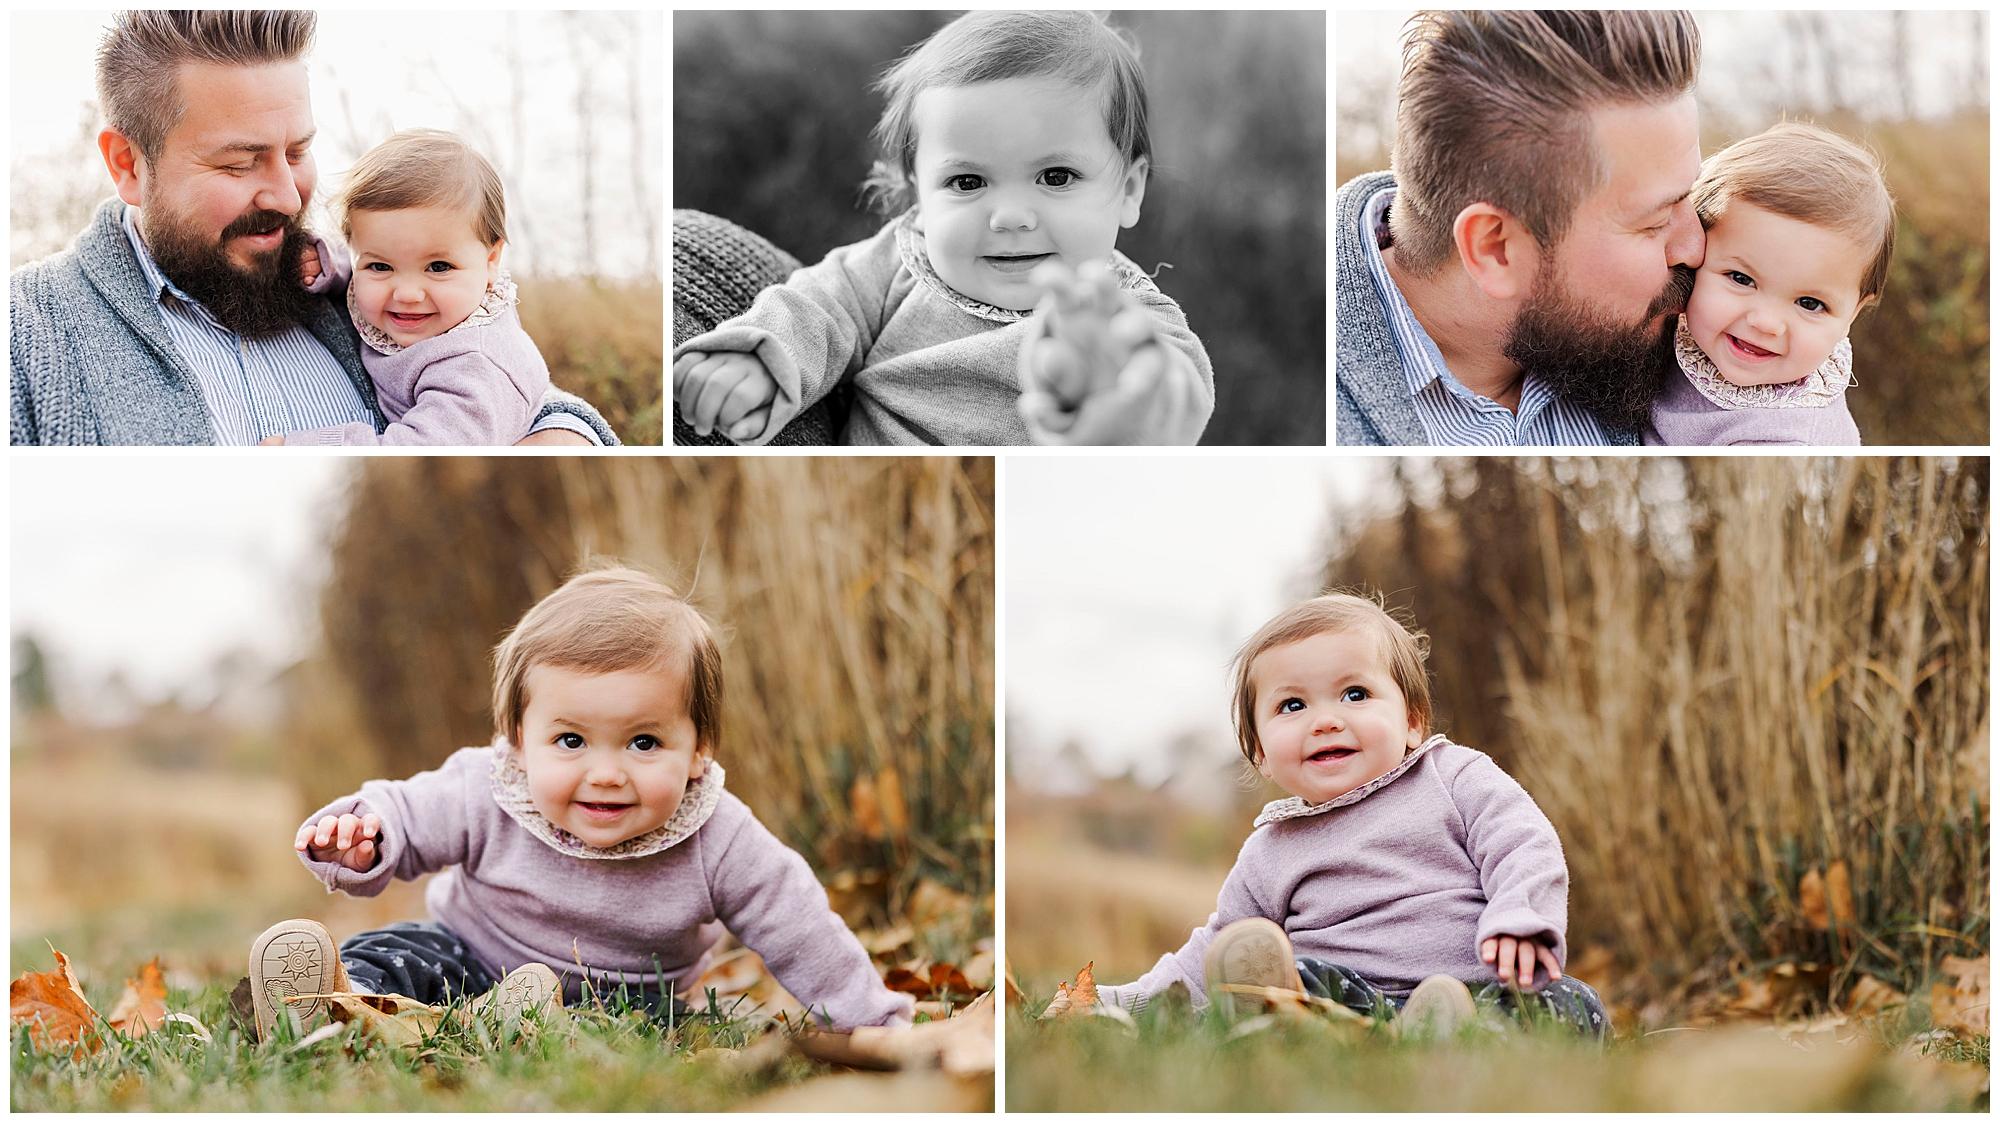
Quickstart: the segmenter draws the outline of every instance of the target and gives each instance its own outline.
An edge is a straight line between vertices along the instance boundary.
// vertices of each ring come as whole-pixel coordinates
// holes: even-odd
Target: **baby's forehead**
[[[1355,622],[1346,625],[1329,627],[1280,643],[1274,643],[1264,648],[1252,659],[1249,670],[1250,683],[1260,690],[1271,676],[1260,669],[1266,666],[1265,658],[1273,652],[1296,646],[1324,636],[1350,636],[1362,640],[1358,652],[1345,652],[1338,658],[1329,656],[1327,661],[1343,664],[1338,670],[1352,669],[1358,659],[1367,669],[1387,671],[1391,662],[1392,648],[1389,635],[1382,626],[1366,622]]]

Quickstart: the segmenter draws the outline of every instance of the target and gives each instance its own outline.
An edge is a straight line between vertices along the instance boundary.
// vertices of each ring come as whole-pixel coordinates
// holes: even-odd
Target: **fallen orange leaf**
[[[1073,982],[1066,981],[1058,983],[1058,992],[1042,1015],[1043,1019],[1072,1015],[1085,1011],[1097,1004],[1098,998],[1092,974],[1094,960],[1081,969]]]
[[[1016,981],[1011,969],[1010,961],[1003,965],[1004,989],[1005,1001],[1011,1006],[1025,1001],[1025,995]]]
[[[82,1055],[86,1038],[92,1051],[99,1045],[94,1029],[97,1015],[84,996],[67,956],[51,947],[57,963],[57,970],[44,973],[25,973],[10,984],[10,1017],[13,1024],[27,1024],[31,1039],[38,1049],[47,1050],[57,1044],[75,1044],[75,1055]]]
[[[1815,868],[1802,877],[1799,887],[1799,904],[1801,915],[1814,929],[1825,930],[1830,927],[1826,884],[1819,870]]]
[[[920,999],[927,999],[932,996],[933,990],[931,983],[922,977],[903,967],[893,967],[884,975],[884,985],[891,990],[909,994]]]
[[[1846,861],[1840,860],[1832,863],[1827,870],[1826,881],[1826,890],[1833,922],[1841,924],[1854,924],[1857,917],[1851,890],[1849,870]]]
[[[934,993],[952,993],[964,996],[971,996],[979,993],[962,972],[952,964],[939,962],[931,964],[928,970],[928,981]]]
[[[127,979],[124,991],[109,1018],[110,1025],[131,1037],[141,1036],[162,1024],[166,1014],[164,1003],[166,992],[158,957],[142,966],[139,979]]]

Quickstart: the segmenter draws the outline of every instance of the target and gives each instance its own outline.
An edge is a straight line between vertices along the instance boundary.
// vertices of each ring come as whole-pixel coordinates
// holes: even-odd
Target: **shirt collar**
[[[168,295],[218,329],[225,330],[201,303],[172,282],[158,266],[140,234],[137,224],[138,208],[128,204],[123,212],[122,225],[148,284],[148,291],[158,303],[164,304]]]
[[[1363,208],[1361,238],[1368,266],[1386,311],[1399,330],[1391,332],[1400,347],[1406,338],[1414,343],[1413,353],[1402,353],[1407,389],[1413,398],[1435,382],[1452,397],[1471,410],[1504,409],[1491,399],[1469,389],[1452,374],[1435,342],[1424,329],[1391,277],[1382,253],[1391,243],[1390,208],[1398,189],[1391,183],[1370,196]],[[1525,372],[1517,410],[1509,411],[1517,428],[1532,424],[1555,398],[1534,372]]]

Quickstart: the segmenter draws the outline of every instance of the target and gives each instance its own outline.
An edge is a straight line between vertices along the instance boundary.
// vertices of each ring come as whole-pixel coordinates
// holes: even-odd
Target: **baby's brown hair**
[[[1737,200],[1788,218],[1847,234],[1864,248],[1872,247],[1875,255],[1862,275],[1860,295],[1863,308],[1874,302],[1883,289],[1894,248],[1896,228],[1895,200],[1884,182],[1879,161],[1867,149],[1833,132],[1802,122],[1782,122],[1764,132],[1732,144],[1707,160],[1690,196],[1705,230]]]
[[[1433,714],[1425,664],[1428,652],[1428,638],[1421,632],[1412,630],[1383,607],[1379,598],[1335,591],[1294,604],[1269,620],[1240,647],[1233,659],[1235,681],[1232,714],[1240,750],[1253,767],[1260,765],[1263,754],[1255,722],[1255,689],[1251,673],[1254,662],[1264,651],[1325,633],[1371,631],[1377,636],[1394,682],[1403,693],[1408,711],[1424,737],[1430,736]]]
[[[602,673],[651,667],[670,659],[686,659],[687,693],[685,704],[696,731],[698,746],[712,753],[719,741],[722,694],[721,658],[713,630],[702,614],[664,582],[635,568],[607,567],[579,573],[531,607],[496,649],[493,709],[496,733],[516,744],[528,699],[525,684],[528,669],[538,664]]]
[[[452,133],[431,129],[415,129],[397,133],[365,153],[348,172],[338,199],[343,237],[352,240],[351,214],[357,211],[391,211],[433,206],[457,208],[470,213],[475,234],[488,248],[506,240],[504,187],[496,170],[483,155]]]

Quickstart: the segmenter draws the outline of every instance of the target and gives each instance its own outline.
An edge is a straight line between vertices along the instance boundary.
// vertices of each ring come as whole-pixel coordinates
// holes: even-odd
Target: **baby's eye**
[[[389,264],[382,262],[372,262],[361,266],[364,270],[373,272],[384,273],[391,272],[392,268]]]
[[[962,174],[949,177],[943,184],[949,190],[965,193],[976,191],[985,185],[983,178],[977,175],[969,174]]]
[[[1305,705],[1302,700],[1295,697],[1282,700],[1277,707],[1277,713],[1288,713],[1297,712],[1304,709]]]
[[[1827,310],[1827,304],[1817,298],[1807,296],[1799,298],[1795,303],[1809,312],[1819,312]]]
[[[1370,696],[1368,690],[1364,687],[1356,685],[1345,688],[1341,695],[1343,701],[1352,702],[1364,701]]]
[[[565,748],[575,750],[585,747],[585,739],[579,734],[572,732],[557,735],[556,744]]]
[[[658,739],[648,735],[641,735],[634,738],[629,747],[642,753],[648,753],[660,747],[661,743]]]
[[[1722,274],[1728,279],[1738,285],[1746,287],[1755,287],[1754,279],[1739,271],[1727,270]]]
[[[1039,177],[1040,181],[1046,186],[1060,188],[1073,185],[1074,181],[1082,177],[1072,169],[1058,167],[1045,170]]]
[[[435,274],[441,274],[452,270],[456,267],[451,262],[440,260],[429,263],[426,267],[427,272]]]

